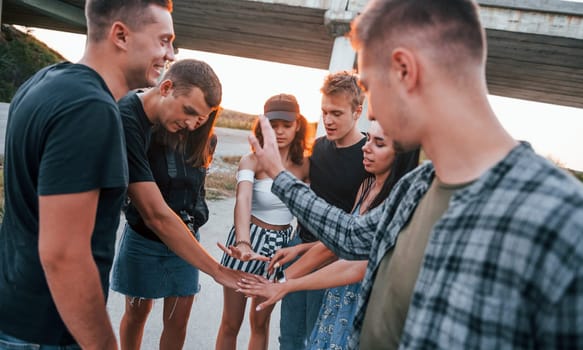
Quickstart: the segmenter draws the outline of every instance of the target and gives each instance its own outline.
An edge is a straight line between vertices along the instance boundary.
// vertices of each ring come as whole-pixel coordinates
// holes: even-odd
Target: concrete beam
[[[555,13],[558,14],[582,16],[583,14],[583,3],[558,0],[477,0],[477,3],[481,6],[485,6],[519,10],[524,10]],[[349,0],[346,10],[357,12],[361,12],[370,0]]]
[[[518,10],[522,10],[543,12],[567,15],[583,16],[583,3],[579,3],[570,1],[554,0],[477,0],[480,6],[494,7]]]
[[[78,26],[84,27],[86,26],[86,22],[83,10],[59,0],[15,0],[16,3],[26,6],[58,20]]]
[[[357,14],[357,13],[350,11],[330,9],[325,12],[324,19],[324,23],[329,34],[334,38],[344,35],[349,32],[350,28],[350,24],[352,20]]]
[[[557,7],[555,12],[542,11],[538,9],[519,9],[506,6],[504,7],[484,4],[480,8],[480,14],[482,22],[487,29],[501,30],[521,33],[577,39],[583,39],[583,4],[577,4],[581,6],[582,12],[578,14],[558,13],[559,7]],[[487,2],[494,2],[496,1],[490,0]]]
[[[326,9],[330,8],[335,5],[336,2],[340,1],[344,2],[348,2],[348,0],[246,0],[246,1],[262,3],[277,4],[289,6],[308,8],[319,9]]]
[[[479,0],[480,10],[480,15],[483,25],[488,29],[502,30],[523,33],[543,35],[577,39],[583,39],[583,3],[554,0]],[[325,24],[333,37],[344,35],[349,29],[350,22],[357,14],[363,10],[369,0],[351,0],[342,8],[330,8],[325,15]]]

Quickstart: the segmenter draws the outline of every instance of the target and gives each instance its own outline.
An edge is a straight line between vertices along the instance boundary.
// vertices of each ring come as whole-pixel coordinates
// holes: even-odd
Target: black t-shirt
[[[364,169],[362,148],[367,139],[364,137],[356,144],[346,147],[338,148],[334,142],[329,140],[325,137],[320,137],[315,141],[312,154],[310,158],[310,187],[318,196],[324,199],[330,204],[340,208],[347,212],[351,211],[360,185],[367,174]],[[299,232],[303,242],[311,242],[317,240],[306,228],[300,227]]]
[[[119,106],[125,135],[129,170],[129,183],[142,182],[155,182],[154,177],[151,170],[147,155],[147,151],[150,144],[152,124],[147,117],[140,99],[135,92],[131,92],[119,101]],[[129,203],[125,210],[126,221],[131,225],[134,223],[141,221],[140,215],[136,208]]]
[[[71,344],[75,343],[60,317],[50,294],[38,253],[38,196],[45,195],[79,193],[97,189],[101,189],[92,239],[92,252],[99,271],[104,294],[107,298],[109,274],[114,255],[115,235],[119,223],[120,211],[128,181],[128,172],[123,132],[118,107],[103,79],[89,67],[77,64],[62,63],[47,67],[37,73],[20,87],[10,104],[6,136],[4,177],[5,185],[5,213],[0,233],[0,331],[27,341],[43,344]]]
[[[208,221],[209,212],[205,199],[205,192],[204,188],[207,168],[203,167],[194,167],[186,161],[191,157],[187,153],[164,145],[156,139],[156,133],[154,133],[147,154],[152,173],[165,201],[172,210],[177,213],[186,225],[194,232]],[[144,237],[156,241],[161,242],[157,234],[148,227],[130,201],[127,211],[129,213],[128,222],[132,229]],[[216,135],[212,135],[210,142],[213,151],[217,141]]]

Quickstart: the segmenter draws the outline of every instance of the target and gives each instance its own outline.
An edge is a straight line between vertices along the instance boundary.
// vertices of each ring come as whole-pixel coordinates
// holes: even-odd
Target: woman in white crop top
[[[230,268],[268,277],[267,270],[269,259],[281,248],[286,245],[292,232],[291,222],[293,217],[287,208],[271,191],[272,180],[268,177],[263,169],[259,169],[254,152],[241,157],[237,174],[236,200],[234,214],[234,225],[230,232],[225,245],[218,244],[225,252],[220,264]],[[309,173],[309,160],[305,158],[307,121],[300,113],[296,98],[292,95],[280,94],[268,99],[264,107],[264,112],[275,132],[282,161],[287,169],[299,179],[307,181]],[[244,295],[224,286],[224,299],[222,319],[216,342],[216,349],[235,349],[239,330],[244,317],[247,300]],[[253,299],[250,314],[251,335],[248,349],[267,349],[270,316],[273,306],[256,311],[256,306],[263,301]],[[256,124],[254,132],[259,141],[263,142],[260,127]]]

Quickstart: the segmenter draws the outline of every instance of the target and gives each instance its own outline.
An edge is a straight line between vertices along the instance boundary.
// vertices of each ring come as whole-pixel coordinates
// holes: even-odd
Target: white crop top
[[[253,188],[251,210],[251,215],[266,223],[273,225],[286,225],[291,223],[293,219],[293,216],[285,204],[276,196],[271,192],[271,188],[273,181],[271,178],[255,179],[253,171],[245,169],[237,172],[237,182],[246,181],[253,182]]]

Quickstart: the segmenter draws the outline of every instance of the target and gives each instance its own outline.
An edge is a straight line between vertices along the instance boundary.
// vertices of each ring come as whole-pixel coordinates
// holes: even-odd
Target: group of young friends
[[[5,213],[0,233],[0,349],[115,349],[119,347],[104,305],[110,288],[127,296],[119,333],[121,349],[140,349],[144,326],[154,299],[165,298],[160,349],[182,349],[194,296],[199,292],[198,272],[202,270],[224,286],[223,313],[215,348],[234,349],[248,299],[252,296],[250,349],[267,349],[272,306],[281,299],[280,349],[350,349],[583,348],[583,186],[534,152],[527,143],[515,141],[500,125],[488,103],[485,76],[486,40],[474,0],[372,0],[352,24],[351,39],[358,56],[358,78],[350,72],[331,73],[322,86],[322,123],[327,134],[315,141],[311,155],[307,155],[306,121],[294,96],[282,93],[268,99],[250,138],[252,152],[240,159],[233,224],[219,263],[198,243],[199,229],[209,219],[203,183],[217,143],[212,127],[220,113],[222,86],[209,64],[195,60],[176,61],[162,74],[167,62],[174,60],[171,0],[86,1],[87,45],[81,62],[52,65],[38,72],[19,89],[10,105],[5,148]],[[364,135],[357,128],[365,93],[368,98],[369,129]],[[122,208],[127,220],[114,260],[115,238]],[[418,167],[420,147],[431,161]]]

